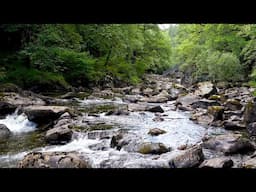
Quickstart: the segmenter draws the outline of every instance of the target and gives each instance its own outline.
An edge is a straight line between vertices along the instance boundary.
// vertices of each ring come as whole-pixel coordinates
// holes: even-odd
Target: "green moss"
[[[221,98],[221,96],[219,95],[212,95],[208,98],[211,100],[220,100]]]
[[[143,145],[139,150],[139,153],[146,154],[147,154],[151,153],[152,149],[150,145],[146,144],[147,145]]]
[[[44,134],[43,132],[35,131],[33,132],[24,134],[16,135],[12,135],[8,140],[4,142],[0,142],[0,155],[3,155],[9,153],[16,153],[20,152],[34,149],[34,148],[46,146],[46,144],[44,138]]]
[[[113,105],[93,105],[91,106],[77,109],[81,112],[84,112],[92,114],[96,114],[110,111],[116,109],[117,107]]]

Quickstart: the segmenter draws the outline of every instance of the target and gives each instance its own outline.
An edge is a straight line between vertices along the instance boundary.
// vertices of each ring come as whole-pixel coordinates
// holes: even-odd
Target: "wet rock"
[[[210,82],[201,82],[197,84],[198,89],[195,92],[195,94],[205,98],[207,98],[212,95],[217,93],[218,92],[216,87]]]
[[[131,90],[131,94],[138,95],[142,92],[141,91],[140,88],[134,88]]]
[[[254,101],[250,101],[246,104],[244,114],[244,122],[247,124],[251,123],[256,122],[256,103]]]
[[[160,122],[164,121],[164,118],[163,118],[159,116],[155,117],[152,119],[152,120],[156,122]]]
[[[255,169],[256,167],[256,158],[252,158],[250,159],[249,159],[244,162],[243,162],[241,167],[244,168],[250,169],[249,168]]]
[[[148,133],[149,135],[154,136],[158,136],[158,135],[166,133],[166,131],[158,128],[152,128],[154,129],[150,129]]]
[[[184,107],[188,107],[189,106],[193,103],[199,100],[201,98],[198,96],[190,93],[184,96],[180,96],[176,101],[176,105],[180,104],[181,105]]]
[[[147,88],[142,91],[143,95],[149,96],[153,94],[154,90],[150,88]]]
[[[224,103],[226,109],[229,110],[233,111],[240,110],[241,110],[243,106],[240,102],[240,100],[236,99],[228,99],[225,104]]]
[[[168,162],[162,160],[158,160],[142,159],[144,160],[140,160],[136,161],[135,159],[135,161],[124,164],[124,168],[143,168],[141,169],[145,168],[147,169],[148,168],[169,168]]]
[[[123,148],[127,151],[136,151],[135,149],[137,145],[137,141],[141,140],[141,138],[136,135],[137,134],[124,131],[126,132],[121,132],[119,131],[118,133],[112,136],[110,145],[112,148],[116,148],[117,150],[121,150]]]
[[[201,100],[193,102],[191,105],[193,109],[200,108],[206,109],[210,106],[219,106],[221,105],[217,102],[213,100],[203,99],[201,99]]]
[[[204,158],[203,151],[202,153],[202,148],[199,146],[195,146],[183,152],[170,160],[169,161],[169,166],[172,168],[190,168],[197,167],[203,162]]]
[[[3,117],[9,114],[10,114],[14,113],[17,107],[14,105],[6,102],[0,101],[0,118],[1,116]]]
[[[147,111],[154,112],[158,112],[163,113],[164,112],[163,108],[159,105],[157,106],[148,108]]]
[[[94,144],[89,146],[89,149],[96,151],[100,151],[98,150],[103,151],[105,151],[109,149],[109,144],[108,140],[105,139],[103,140],[100,141],[102,142]]]
[[[18,167],[21,168],[91,168],[91,166],[89,160],[84,158],[81,158],[78,153],[74,152],[33,152],[28,154],[19,162]]]
[[[2,124],[0,124],[0,141],[4,140],[10,137],[11,136],[11,132],[7,127],[6,125]]]
[[[240,118],[242,117],[243,113],[243,111],[239,110],[237,111],[224,111],[224,119],[227,120],[232,118],[232,116],[236,116]]]
[[[203,125],[205,126],[210,125],[214,122],[214,116],[206,113],[204,112],[197,112],[193,114],[189,119],[193,121],[198,124]]]
[[[107,98],[105,99],[109,98],[113,98],[114,96],[114,94],[111,89],[106,89],[104,90],[96,91],[92,93],[92,96],[102,98]]]
[[[89,140],[90,139],[108,139],[112,137],[115,133],[113,130],[96,130],[94,131],[88,132],[87,136]]]
[[[53,144],[65,144],[71,140],[73,132],[69,128],[65,127],[57,127],[52,129],[51,129],[46,132],[45,138],[48,143]]]
[[[254,145],[247,139],[241,137],[243,136],[239,134],[226,134],[224,135],[219,135],[211,138],[206,141],[203,142],[203,146],[204,148],[213,150],[217,151],[222,152],[226,155],[235,154],[245,154],[254,151],[255,149]]]
[[[128,110],[133,112],[134,111],[146,111],[148,107],[147,103],[135,103],[137,104],[133,103],[130,103],[128,106]]]
[[[106,116],[113,115],[129,115],[129,112],[127,111],[116,109],[117,110],[112,110],[108,112],[105,114]]]
[[[251,123],[247,126],[247,130],[250,136],[256,136],[256,122],[252,123]]]
[[[214,121],[219,120],[223,120],[224,107],[220,106],[209,106],[208,109],[208,113],[212,115],[213,115],[214,119]]]
[[[234,164],[234,163],[230,158],[226,157],[216,157],[218,158],[214,158],[207,160],[206,160],[198,167],[201,168],[231,168]]]
[[[136,151],[143,154],[160,154],[165,153],[170,151],[171,149],[167,147],[163,144],[162,143],[158,143],[146,142],[147,143],[143,143],[139,144],[138,149]]]
[[[170,94],[169,99],[170,100],[175,100],[180,96],[178,95],[183,94],[186,92],[176,88],[171,88],[169,91],[169,96]]]
[[[144,97],[140,95],[127,95],[124,97],[124,101],[127,101],[133,103],[137,103],[139,101],[144,100],[142,98]]]
[[[185,144],[180,146],[176,149],[180,150],[184,150],[187,149],[188,146]]]
[[[214,100],[221,101],[223,97],[219,95],[212,95],[207,99],[211,100]]]
[[[245,125],[240,122],[242,121],[234,121],[230,120],[226,120],[223,122],[224,128],[224,129],[229,130],[242,130],[246,128],[246,127]]]
[[[60,106],[31,106],[24,108],[24,112],[28,117],[29,120],[34,122],[38,124],[39,125],[46,124],[52,122],[60,117],[63,113],[67,112],[69,108],[68,107]]]

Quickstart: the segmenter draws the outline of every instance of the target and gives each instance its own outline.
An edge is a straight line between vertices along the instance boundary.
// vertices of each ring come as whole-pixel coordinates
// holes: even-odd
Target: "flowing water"
[[[76,133],[71,142],[64,145],[50,146],[46,146],[44,142],[39,139],[40,134],[36,128],[36,124],[30,122],[24,114],[13,113],[15,114],[7,116],[4,120],[0,120],[0,124],[5,124],[11,131],[14,135],[12,140],[14,150],[7,149],[6,153],[1,153],[0,160],[0,167],[15,167],[18,161],[22,159],[29,151],[42,151],[46,152],[61,151],[75,151],[80,153],[89,157],[92,162],[93,167],[113,167],[117,168],[122,167],[139,167],[143,164],[147,163],[150,167],[155,167],[154,163],[163,164],[167,163],[163,158],[159,158],[159,160],[151,160],[157,155],[144,155],[137,153],[129,153],[123,150],[119,151],[109,147],[110,145],[110,139],[88,139],[88,135],[85,133]],[[103,121],[110,124],[114,124],[113,130],[123,129],[127,129],[140,137],[143,141],[160,142],[173,149],[170,153],[174,154],[178,152],[177,148],[181,145],[188,144],[193,144],[200,143],[203,136],[208,133],[217,133],[222,129],[216,129],[206,128],[196,124],[189,120],[189,115],[185,113],[171,110],[170,104],[163,104],[162,106],[165,111],[163,114],[165,120],[160,122],[152,121],[156,114],[149,112],[132,112],[128,115],[115,116],[115,115],[105,116],[105,112],[96,117],[94,116],[86,116],[87,119],[91,121]],[[78,100],[80,103],[80,107],[91,105],[109,104],[111,103],[116,105],[125,104],[119,100],[113,101],[111,100],[101,99],[99,100]],[[159,128],[164,130],[168,133],[157,136],[152,136],[148,135],[148,131],[152,128]],[[102,148],[93,149],[92,146],[98,146],[96,145],[103,146]],[[4,148],[3,144],[1,148]]]

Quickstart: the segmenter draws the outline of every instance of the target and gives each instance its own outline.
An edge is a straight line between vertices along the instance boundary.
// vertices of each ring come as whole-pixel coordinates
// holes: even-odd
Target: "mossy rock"
[[[3,92],[19,92],[20,90],[20,88],[16,85],[12,83],[3,83],[5,84],[0,84],[0,91]]]
[[[211,95],[209,98],[209,100],[221,100],[221,96],[219,95]]]

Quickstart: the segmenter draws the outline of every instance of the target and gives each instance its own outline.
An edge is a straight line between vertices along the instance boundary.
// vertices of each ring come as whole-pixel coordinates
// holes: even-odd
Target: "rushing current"
[[[123,129],[127,129],[131,132],[135,133],[141,137],[143,141],[160,142],[173,149],[172,153],[176,153],[179,146],[186,144],[195,144],[201,141],[202,137],[211,130],[196,124],[189,120],[189,115],[185,113],[171,110],[167,104],[161,105],[165,111],[163,114],[165,121],[152,121],[156,114],[149,112],[132,112],[128,115],[124,115],[118,116],[114,115],[106,116],[104,112],[97,116],[87,116],[85,117],[91,121],[102,121],[106,123],[114,125],[114,130]],[[100,139],[88,139],[87,133],[76,133],[76,137],[73,138],[72,141],[64,145],[54,145],[36,148],[34,150],[46,152],[61,151],[67,152],[72,151],[80,152],[90,157],[93,167],[102,167],[102,162],[106,166],[119,168],[120,167],[136,167],[138,164],[150,161],[151,163],[152,155],[144,155],[137,153],[129,153],[123,150],[119,151],[109,147],[110,145],[110,139],[98,140]],[[36,125],[28,120],[24,114],[19,115],[16,113],[8,116],[4,119],[0,121],[1,124],[5,124],[13,133],[24,133],[34,131],[36,130]],[[7,154],[0,156],[0,167],[15,167],[17,162],[23,158],[27,153],[33,150],[26,150],[28,151],[20,151],[19,153],[11,154]],[[81,105],[96,104],[100,104],[112,102],[112,101],[101,99],[103,100],[88,100],[80,101]],[[166,133],[158,136],[149,136],[148,131],[152,128],[159,128],[166,131]],[[103,150],[93,150],[91,147],[96,145],[108,146]],[[123,104],[118,99],[114,104]],[[164,161],[160,163],[167,163],[160,158],[158,161]],[[218,131],[217,127],[214,132]],[[121,164],[117,162],[122,162]]]

